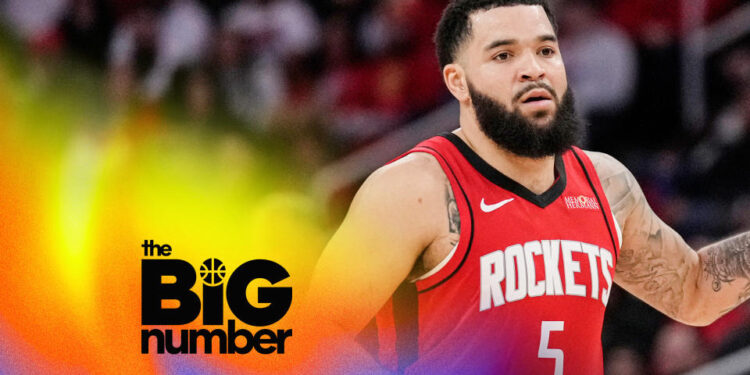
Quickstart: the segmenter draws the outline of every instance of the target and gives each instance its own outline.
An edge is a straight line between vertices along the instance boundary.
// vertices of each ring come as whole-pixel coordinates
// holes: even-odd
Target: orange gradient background
[[[25,64],[10,57],[8,50],[0,48],[0,284],[0,373],[211,373],[244,372],[258,373],[295,372],[301,362],[296,357],[307,346],[294,320],[315,262],[331,231],[323,226],[324,211],[320,202],[305,191],[306,182],[292,164],[269,155],[237,133],[171,122],[158,107],[142,105],[126,110],[102,109],[99,82],[86,80],[87,71],[78,70],[64,81],[35,85]],[[248,260],[262,258],[276,261],[292,276],[276,285],[293,287],[293,303],[289,314],[268,329],[294,329],[285,355],[260,355],[254,352],[244,355],[141,355],[140,336],[141,326],[141,243],[147,239],[172,245],[172,258],[187,260],[196,270],[205,258],[219,258],[231,272]],[[260,281],[248,288],[249,301],[255,301],[255,287],[264,285]],[[199,327],[200,317],[191,325],[168,327],[176,330]],[[235,319],[225,304],[225,319]],[[200,295],[200,280],[192,289]],[[237,325],[254,332],[261,328]]]

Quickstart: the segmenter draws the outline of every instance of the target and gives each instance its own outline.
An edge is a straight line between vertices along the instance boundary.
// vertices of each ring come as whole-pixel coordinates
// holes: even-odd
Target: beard
[[[575,111],[574,99],[570,88],[565,93],[561,101],[557,103],[557,110],[553,118],[545,125],[534,124],[521,114],[518,108],[511,112],[503,105],[486,95],[476,90],[470,83],[468,87],[476,117],[483,133],[500,147],[505,149],[519,156],[533,158],[540,158],[561,153],[579,141],[582,127],[581,121]],[[552,88],[545,84],[531,84],[515,95],[514,102],[531,89],[538,88],[543,88],[549,91],[553,97],[558,97]],[[540,119],[548,115],[548,111],[539,111],[532,114],[533,118]]]

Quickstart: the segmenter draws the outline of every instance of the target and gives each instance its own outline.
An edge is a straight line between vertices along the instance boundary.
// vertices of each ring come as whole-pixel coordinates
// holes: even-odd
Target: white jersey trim
[[[620,249],[622,246],[623,239],[622,232],[621,228],[614,214],[612,216],[614,221],[615,227],[617,233],[619,244]]]
[[[418,281],[423,280],[435,274],[445,267],[448,263],[455,253],[458,247],[458,242],[452,249],[446,257],[436,266],[421,276],[409,282],[414,283]]]

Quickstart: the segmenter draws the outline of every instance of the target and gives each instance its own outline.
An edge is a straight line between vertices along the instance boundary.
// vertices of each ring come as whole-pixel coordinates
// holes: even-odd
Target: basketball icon
[[[224,264],[219,260],[215,258],[211,258],[205,260],[200,267],[200,275],[203,280],[204,284],[211,286],[216,286],[222,283],[223,280],[226,273],[226,268]]]

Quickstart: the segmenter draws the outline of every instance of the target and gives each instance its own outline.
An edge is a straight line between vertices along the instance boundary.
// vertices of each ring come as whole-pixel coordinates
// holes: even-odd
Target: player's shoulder
[[[629,174],[629,171],[625,165],[611,155],[602,152],[586,150],[583,150],[584,152],[591,161],[600,179],[604,180],[613,176],[625,173]]]
[[[444,194],[445,185],[448,181],[440,165],[434,157],[428,154],[418,152],[409,154],[374,171],[366,180],[360,188],[353,204],[376,204],[402,210],[416,208],[423,212],[428,212],[430,207],[439,203]]]
[[[595,168],[600,180],[605,193],[614,209],[619,211],[622,207],[619,207],[618,202],[622,202],[626,197],[630,197],[627,201],[631,202],[639,199],[643,199],[643,194],[634,176],[626,166],[618,160],[610,155],[601,152],[585,151]],[[621,223],[626,222],[622,218]]]
[[[383,166],[371,174],[366,183],[406,192],[405,190],[416,192],[425,192],[434,189],[441,189],[446,181],[446,177],[438,161],[430,154],[419,152],[413,152],[393,162]]]

